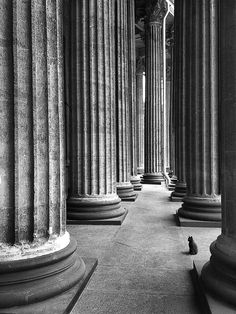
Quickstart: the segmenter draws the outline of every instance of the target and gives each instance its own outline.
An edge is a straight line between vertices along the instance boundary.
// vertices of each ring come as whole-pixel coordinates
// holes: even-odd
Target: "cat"
[[[197,245],[193,239],[193,237],[191,236],[188,237],[189,245],[189,254],[194,255],[196,255],[198,253],[198,249]]]

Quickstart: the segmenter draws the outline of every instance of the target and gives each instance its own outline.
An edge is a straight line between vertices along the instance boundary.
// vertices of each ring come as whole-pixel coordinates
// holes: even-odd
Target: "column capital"
[[[166,0],[149,0],[147,4],[146,9],[147,16],[146,21],[149,25],[156,24],[161,26],[162,25],[162,21],[167,11],[167,4]]]

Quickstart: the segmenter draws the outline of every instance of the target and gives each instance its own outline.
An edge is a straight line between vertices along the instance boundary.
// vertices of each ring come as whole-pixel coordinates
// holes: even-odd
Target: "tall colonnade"
[[[66,230],[67,220],[76,224],[113,222],[127,214],[121,201],[135,201],[137,196],[135,191],[143,189],[140,181],[145,184],[162,184],[170,182],[166,167],[171,169],[178,180],[171,195],[171,201],[184,201],[178,212],[179,218],[197,222],[204,221],[222,223],[222,234],[211,244],[211,260],[203,267],[201,277],[205,288],[235,305],[236,295],[236,216],[235,212],[236,166],[236,125],[234,119],[236,96],[236,50],[235,31],[236,5],[234,0],[174,0],[148,0],[145,4],[145,55],[137,58],[135,45],[136,37],[135,0],[0,0],[0,202],[0,307],[5,308],[30,304],[58,295],[66,291],[82,281],[86,273],[86,265],[76,252],[77,245]],[[163,33],[169,6],[175,6],[174,26],[169,24],[170,37]],[[168,54],[170,58],[169,76],[166,81],[165,42],[169,38]],[[144,73],[145,77],[145,102],[143,98]]]

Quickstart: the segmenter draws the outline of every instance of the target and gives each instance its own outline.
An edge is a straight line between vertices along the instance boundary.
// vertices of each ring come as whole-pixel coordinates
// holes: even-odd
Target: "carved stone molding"
[[[147,19],[146,17],[146,22],[151,23],[156,23],[161,25],[162,23],[162,21],[167,11],[167,2],[164,0],[149,0],[146,7]]]

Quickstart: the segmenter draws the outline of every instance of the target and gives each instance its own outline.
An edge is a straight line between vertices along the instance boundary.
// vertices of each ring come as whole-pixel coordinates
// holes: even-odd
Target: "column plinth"
[[[122,201],[135,201],[137,197],[136,193],[134,191],[134,186],[129,182],[122,182],[124,183],[117,184],[117,192]]]
[[[120,199],[116,193],[115,176],[116,159],[115,154],[115,113],[114,64],[114,1],[104,0],[91,0],[89,6],[87,0],[79,1],[74,0],[69,2],[69,15],[66,22],[70,24],[70,33],[66,35],[66,60],[69,70],[66,79],[69,84],[69,100],[72,112],[71,119],[71,144],[70,191],[67,203],[67,218],[74,220],[97,220],[109,219],[121,216],[125,213],[125,209],[120,206]]]
[[[34,303],[57,295],[69,289],[82,279],[85,273],[85,266],[83,261],[77,256],[75,243],[66,231],[65,184],[65,153],[63,69],[63,1],[51,1],[47,3],[41,0],[29,1],[6,1],[0,3],[0,38],[1,42],[0,67],[0,91],[1,95],[0,130],[1,161],[0,166],[0,217],[0,308],[6,308]]]
[[[235,209],[236,205],[236,150],[235,146],[236,140],[236,127],[235,120],[236,110],[235,106],[236,98],[236,92],[235,88],[236,80],[236,41],[231,39],[236,36],[236,4],[234,0],[228,1],[219,1],[219,19],[220,23],[219,38],[220,65],[219,78],[220,99],[219,104],[220,133],[221,137],[220,145],[221,175],[222,207],[222,226],[221,235],[210,245],[211,256],[210,261],[203,266],[201,278],[205,287],[217,297],[236,306],[236,213]],[[218,1],[213,1],[214,5],[218,5]]]
[[[131,179],[131,184],[132,184],[135,191],[141,191],[142,189],[142,185],[140,181],[140,177],[138,176],[132,176]]]
[[[161,172],[157,173],[144,173],[144,175],[142,177],[142,183],[147,184],[162,184],[160,183],[165,181],[164,180],[163,173]]]
[[[219,140],[218,105],[218,24],[217,16],[218,14],[217,1],[200,1],[193,3],[182,1],[181,5],[185,23],[183,41],[185,41],[185,46],[186,52],[184,60],[185,66],[183,89],[185,94],[184,105],[185,108],[186,156],[185,160],[186,164],[187,193],[183,200],[182,208],[178,212],[179,216],[193,220],[214,221],[221,221],[221,206],[220,187],[219,164],[219,149],[218,144]]]
[[[82,279],[85,273],[85,266],[83,260],[76,254],[77,243],[72,239],[69,244],[63,249],[50,252],[55,242],[51,241],[49,249],[47,248],[41,256],[33,250],[31,250],[22,246],[22,251],[24,248],[25,257],[19,260],[19,254],[15,255],[16,260],[9,260],[5,259],[0,262],[0,293],[1,299],[0,304],[0,308],[4,308],[34,303],[57,295],[73,287],[78,281]],[[42,246],[37,249],[43,249]]]
[[[186,196],[187,188],[187,184],[184,182],[182,182],[178,181],[177,183],[176,181],[175,190],[171,193],[171,197],[176,197],[181,199],[182,198]]]
[[[103,195],[91,196],[75,197],[71,197],[68,201],[68,209],[69,207],[68,218],[76,220],[89,220],[104,219],[108,219],[117,217],[121,216],[124,212],[120,205],[120,199],[117,194],[112,195]]]
[[[184,204],[183,202],[182,208],[180,208],[178,212],[181,217],[198,220],[209,221],[221,221],[221,197],[219,196],[205,196],[207,197],[199,196],[185,196],[183,199]]]
[[[166,12],[166,1],[159,0],[147,7],[147,13],[148,17],[146,23],[146,93],[145,116],[145,155],[144,174],[141,182],[151,184],[160,184],[164,181],[163,149],[163,123],[162,92],[162,88],[161,84],[163,77],[163,64],[162,25],[164,16]]]

